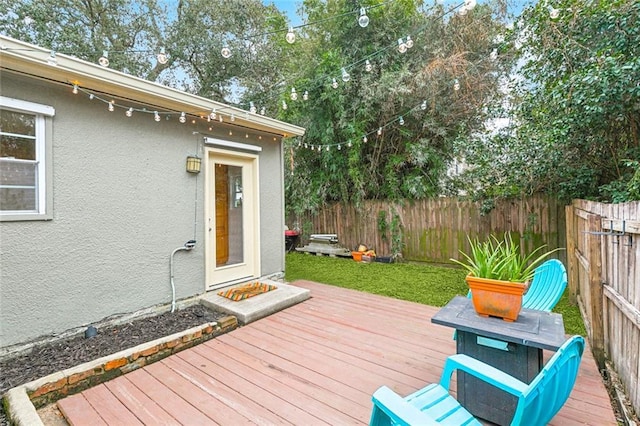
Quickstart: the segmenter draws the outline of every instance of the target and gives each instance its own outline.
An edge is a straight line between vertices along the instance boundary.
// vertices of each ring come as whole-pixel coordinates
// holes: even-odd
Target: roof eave
[[[75,84],[86,89],[107,93],[112,96],[133,100],[140,103],[153,105],[177,112],[185,112],[195,115],[206,115],[214,109],[227,116],[235,115],[235,125],[241,126],[284,136],[301,136],[306,132],[304,128],[234,107],[152,82],[63,54],[56,54],[57,65],[50,65],[48,61],[52,51],[0,35],[0,68],[32,75],[67,84]]]

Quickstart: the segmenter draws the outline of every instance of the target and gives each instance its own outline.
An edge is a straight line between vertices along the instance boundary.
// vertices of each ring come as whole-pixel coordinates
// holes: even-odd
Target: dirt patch
[[[88,338],[81,336],[48,343],[36,346],[28,352],[13,358],[0,362],[0,395],[4,394],[9,389],[19,385],[53,373],[95,359],[147,342],[207,323],[214,322],[227,315],[221,312],[214,311],[202,305],[193,305],[173,313],[169,312],[156,316],[133,320],[124,324],[98,329],[98,333],[94,337]],[[3,406],[0,406],[0,426],[8,425]]]

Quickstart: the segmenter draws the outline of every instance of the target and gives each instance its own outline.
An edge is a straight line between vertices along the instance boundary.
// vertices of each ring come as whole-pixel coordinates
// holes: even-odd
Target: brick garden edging
[[[237,318],[233,316],[226,316],[216,322],[204,324],[172,335],[167,336],[94,360],[49,375],[10,389],[4,396],[5,411],[14,425],[43,425],[35,410],[67,396],[80,392],[91,387],[167,357],[180,351],[196,345],[238,328]]]

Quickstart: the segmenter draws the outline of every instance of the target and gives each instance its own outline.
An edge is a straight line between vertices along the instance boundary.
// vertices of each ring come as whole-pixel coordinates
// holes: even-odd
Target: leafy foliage
[[[417,199],[436,196],[442,192],[441,181],[452,159],[452,144],[462,134],[469,135],[481,127],[486,114],[481,105],[498,93],[498,63],[490,59],[494,37],[501,29],[497,4],[479,6],[464,16],[448,12],[440,5],[425,7],[421,1],[399,0],[368,9],[371,25],[361,29],[356,22],[353,2],[345,0],[305,0],[302,9],[310,21],[319,21],[323,16],[345,14],[344,19],[328,20],[306,30],[302,39],[299,60],[294,60],[297,71],[291,85],[297,88],[311,87],[309,102],[286,102],[291,106],[279,117],[301,125],[308,130],[303,139],[289,141],[290,171],[287,176],[287,207],[292,214],[314,209],[323,202],[351,202],[357,204],[366,199]],[[404,54],[397,53],[397,40],[410,34],[416,45]],[[340,78],[340,69],[349,66],[350,80],[345,83]],[[371,73],[364,70],[364,58],[369,58],[373,66]],[[334,90],[329,76],[335,76],[340,88]],[[456,78],[460,84],[460,91],[452,89]],[[372,0],[369,5],[374,6],[382,2]],[[404,125],[399,124],[398,116],[403,117]],[[381,136],[374,131],[382,127]]]
[[[502,53],[507,56],[512,55],[519,67],[515,70],[518,76],[511,81],[511,99],[502,114],[510,117],[510,124],[497,134],[475,140],[467,147],[459,146],[469,162],[476,165],[467,175],[481,196],[492,197],[544,192],[556,194],[563,199],[587,198],[618,202],[639,199],[636,184],[640,151],[640,3],[633,0],[583,1],[579,0],[564,0],[552,3],[558,18],[551,17],[549,2],[541,1],[525,10],[502,47]]]

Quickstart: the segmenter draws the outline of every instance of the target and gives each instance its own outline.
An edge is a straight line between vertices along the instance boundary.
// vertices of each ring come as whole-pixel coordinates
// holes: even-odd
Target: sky
[[[301,1],[302,0],[262,0],[265,5],[273,4],[280,10],[285,12],[289,18],[291,25],[296,26],[304,23],[300,17],[296,15],[296,10]],[[537,0],[513,0],[511,1],[514,13],[519,14],[525,5],[535,2]],[[464,0],[431,0],[435,2],[453,5],[461,3]],[[478,3],[483,3],[483,0],[478,0]],[[428,0],[424,2],[429,4]]]

